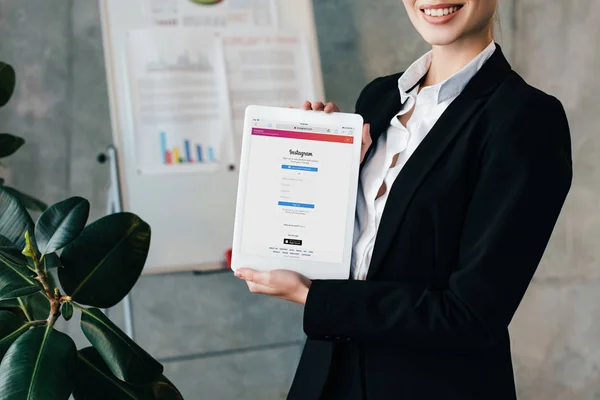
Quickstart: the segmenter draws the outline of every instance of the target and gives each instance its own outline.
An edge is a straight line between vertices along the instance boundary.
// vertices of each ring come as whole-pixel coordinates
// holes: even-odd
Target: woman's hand
[[[326,104],[320,101],[316,102],[305,101],[302,106],[302,109],[308,111],[312,110],[317,111],[323,111],[326,113],[340,112],[339,106],[334,103],[330,102]],[[363,128],[362,137],[361,155],[360,162],[362,163],[366,154],[372,143],[370,132],[370,124],[364,124]]]
[[[324,111],[325,113],[329,113],[340,112],[339,106],[334,103],[330,102],[326,104],[320,101],[316,102],[305,101],[302,106],[302,109],[308,111],[312,110],[317,111]]]
[[[245,280],[251,292],[257,294],[262,294],[298,303],[304,305],[311,285],[311,280],[295,272],[284,270],[277,270],[266,272],[262,272],[246,268],[240,268],[235,272],[235,276],[241,279]]]

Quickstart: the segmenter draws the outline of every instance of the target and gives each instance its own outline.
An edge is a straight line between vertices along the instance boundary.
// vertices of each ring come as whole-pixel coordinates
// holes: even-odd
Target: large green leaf
[[[21,298],[14,298],[16,299],[11,299],[0,301],[0,310],[8,310],[14,313],[18,313],[18,314],[23,316],[24,320],[26,316],[24,312],[22,309],[21,304],[19,300]]]
[[[1,360],[13,342],[29,328],[26,321],[25,321],[18,315],[8,311],[0,310],[0,360]]]
[[[45,256],[43,260],[43,263],[46,268],[46,269],[50,269],[62,267],[62,263],[59,257],[56,253],[50,253]]]
[[[119,379],[137,385],[147,384],[156,380],[163,373],[163,366],[139,346],[98,309],[82,309],[81,322],[81,329],[89,341],[98,351],[114,375]]]
[[[25,258],[18,249],[11,247],[6,247],[2,246],[7,239],[0,237],[0,300],[6,300],[33,294],[41,290],[41,284],[32,278],[32,273],[27,267],[27,262]]]
[[[25,144],[25,139],[21,138],[8,133],[0,133],[0,158],[6,157],[16,152],[19,148]]]
[[[84,228],[88,218],[90,209],[90,205],[88,201],[80,197],[73,197],[53,205],[44,212],[39,218],[35,226],[35,235],[39,250],[43,256],[61,249],[75,239],[81,232]]]
[[[20,305],[18,299],[19,298],[15,299],[12,299],[0,301],[0,308],[18,308]]]
[[[116,400],[135,400],[148,398],[148,396],[144,396],[140,389],[116,378],[110,370],[96,349],[92,347],[81,349],[78,354],[77,377],[73,393],[73,397],[77,400],[103,400],[107,399]]]
[[[31,320],[44,320],[48,318],[50,313],[50,303],[48,299],[43,291],[40,291],[32,295],[24,297],[20,297],[21,302],[23,303],[23,307],[27,313]]]
[[[0,234],[8,239],[20,250],[24,249],[26,245],[25,238],[25,232],[29,231],[32,235],[34,231],[34,225],[32,219],[25,209],[17,200],[13,195],[8,192],[6,187],[0,187]]]
[[[21,321],[29,321],[29,320],[24,313],[22,309],[17,306],[15,307],[5,307],[4,302],[0,302],[0,311],[7,311],[18,316]],[[0,359],[1,361],[1,356]]]
[[[78,358],[77,377],[73,397],[77,400],[103,400],[107,399],[116,400],[183,400],[183,398],[174,385],[163,376],[156,381],[148,385],[140,386],[134,386],[118,379],[114,376],[96,349],[92,347],[82,349],[78,353]]]
[[[12,66],[3,62],[0,62],[0,107],[6,105],[12,96],[15,87],[16,81],[16,75],[14,70]]]
[[[4,236],[0,235],[0,247],[3,247],[12,248],[17,251],[19,251],[18,250],[13,243],[13,242]],[[21,254],[20,253],[17,257],[21,260],[26,260],[25,256]]]
[[[74,343],[68,336],[51,328],[35,328],[28,331],[17,339],[11,346],[0,364],[0,400],[68,400],[74,385],[74,375],[77,358],[77,351]]]
[[[112,307],[121,301],[132,289],[140,275],[146,260],[150,244],[150,226],[134,214],[126,213],[118,213],[103,218],[87,226],[83,231],[80,236],[64,248],[60,257],[64,267],[59,269],[59,280],[66,293],[72,297],[76,302],[102,308]]]
[[[17,199],[22,206],[32,211],[41,212],[45,211],[47,207],[45,203],[31,196],[21,192],[13,188],[5,186],[3,189]]]

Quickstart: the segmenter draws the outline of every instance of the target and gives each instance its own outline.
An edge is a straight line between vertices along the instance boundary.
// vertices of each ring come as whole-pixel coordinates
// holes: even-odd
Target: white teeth
[[[453,6],[453,7],[441,9],[425,9],[423,10],[426,15],[436,17],[440,17],[448,15],[453,13],[459,10],[460,6]]]

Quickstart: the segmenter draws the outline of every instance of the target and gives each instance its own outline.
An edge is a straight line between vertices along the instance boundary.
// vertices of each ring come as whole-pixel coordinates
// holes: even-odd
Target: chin
[[[461,35],[457,33],[445,32],[422,32],[422,36],[426,42],[433,46],[444,46],[452,44],[458,40]]]

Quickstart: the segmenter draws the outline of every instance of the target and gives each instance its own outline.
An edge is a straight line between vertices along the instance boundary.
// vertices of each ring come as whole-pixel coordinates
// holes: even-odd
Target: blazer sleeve
[[[564,109],[556,98],[545,95],[497,127],[489,138],[481,159],[479,176],[465,219],[457,265],[450,277],[446,288],[441,289],[418,283],[399,281],[349,281],[317,280],[312,283],[304,310],[304,331],[310,339],[337,341],[372,341],[396,343],[415,347],[457,350],[489,347],[495,345],[508,326],[530,282],[544,252],[570,187],[572,178],[571,147],[569,129]]]

